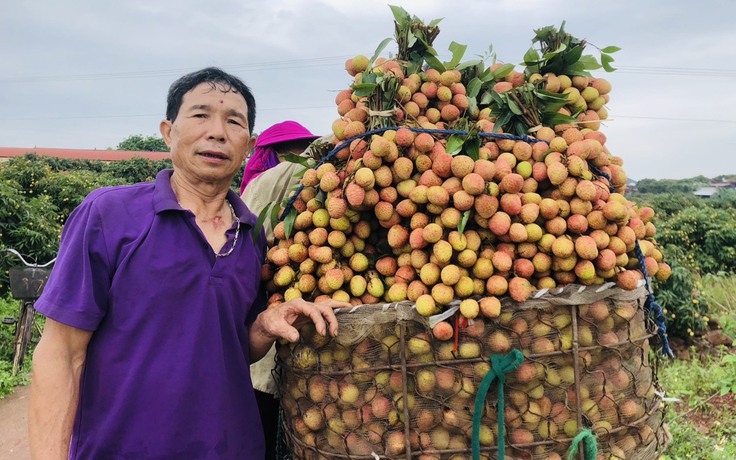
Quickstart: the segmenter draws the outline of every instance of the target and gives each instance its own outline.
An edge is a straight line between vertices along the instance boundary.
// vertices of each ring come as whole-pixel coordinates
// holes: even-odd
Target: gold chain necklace
[[[230,255],[234,250],[238,241],[240,228],[240,221],[235,212],[230,202],[226,198],[226,202],[231,212],[234,221],[236,225],[236,228],[234,238],[232,245],[229,250],[225,253],[220,253],[213,251],[216,257],[225,257]]]

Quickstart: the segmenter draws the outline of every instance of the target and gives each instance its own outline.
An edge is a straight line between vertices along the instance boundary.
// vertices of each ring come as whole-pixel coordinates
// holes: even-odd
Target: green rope
[[[596,435],[589,429],[583,429],[573,440],[570,448],[568,452],[568,460],[574,460],[576,455],[578,454],[579,443],[583,441],[584,451],[584,456],[585,460],[595,460],[598,454],[597,439]]]
[[[503,460],[505,456],[504,413],[504,387],[506,374],[518,368],[524,359],[524,355],[517,349],[513,349],[506,355],[495,354],[490,357],[491,369],[482,380],[477,393],[474,407],[472,433],[472,452],[473,460],[480,460],[480,442],[479,437],[481,417],[485,400],[489,389],[494,379],[498,379],[498,399],[497,412],[498,434],[498,460]]]

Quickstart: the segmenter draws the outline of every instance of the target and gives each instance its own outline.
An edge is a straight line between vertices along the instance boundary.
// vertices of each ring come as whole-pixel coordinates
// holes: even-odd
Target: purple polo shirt
[[[249,372],[249,342],[247,326],[265,306],[265,296],[260,287],[260,268],[265,252],[264,236],[255,245],[250,233],[256,219],[232,190],[227,197],[241,221],[240,235],[232,255],[217,258],[195,222],[195,215],[179,206],[170,185],[171,169],[159,172],[155,182],[100,189],[92,192],[70,216],[64,228],[58,257],[52,274],[36,308],[46,316],[73,327],[93,331],[81,380],[79,407],[72,435],[70,459],[263,459],[265,444]],[[232,247],[235,230],[233,225],[222,253]]]

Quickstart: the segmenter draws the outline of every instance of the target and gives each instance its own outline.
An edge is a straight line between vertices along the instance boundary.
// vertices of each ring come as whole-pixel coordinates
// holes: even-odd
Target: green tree
[[[700,182],[693,179],[683,180],[679,180],[665,179],[661,180],[649,179],[641,179],[636,184],[637,190],[641,193],[687,193],[695,191]]]
[[[135,183],[154,180],[156,175],[160,170],[173,167],[170,159],[159,160],[151,160],[140,157],[136,157],[126,161],[110,162],[105,165],[104,171],[114,177],[122,179],[124,183]]]
[[[158,136],[144,136],[139,134],[135,134],[128,137],[118,144],[116,148],[117,150],[138,151],[145,151],[166,152],[170,151],[162,138]]]

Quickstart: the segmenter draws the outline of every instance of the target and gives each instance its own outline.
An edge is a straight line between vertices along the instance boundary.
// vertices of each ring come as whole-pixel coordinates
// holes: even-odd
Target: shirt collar
[[[164,169],[157,174],[154,187],[154,210],[156,214],[164,211],[173,210],[179,211],[182,210],[175,195],[171,186],[170,180],[173,173],[173,169]],[[241,223],[253,227],[256,221],[256,217],[246,206],[235,191],[228,189],[227,198]]]

